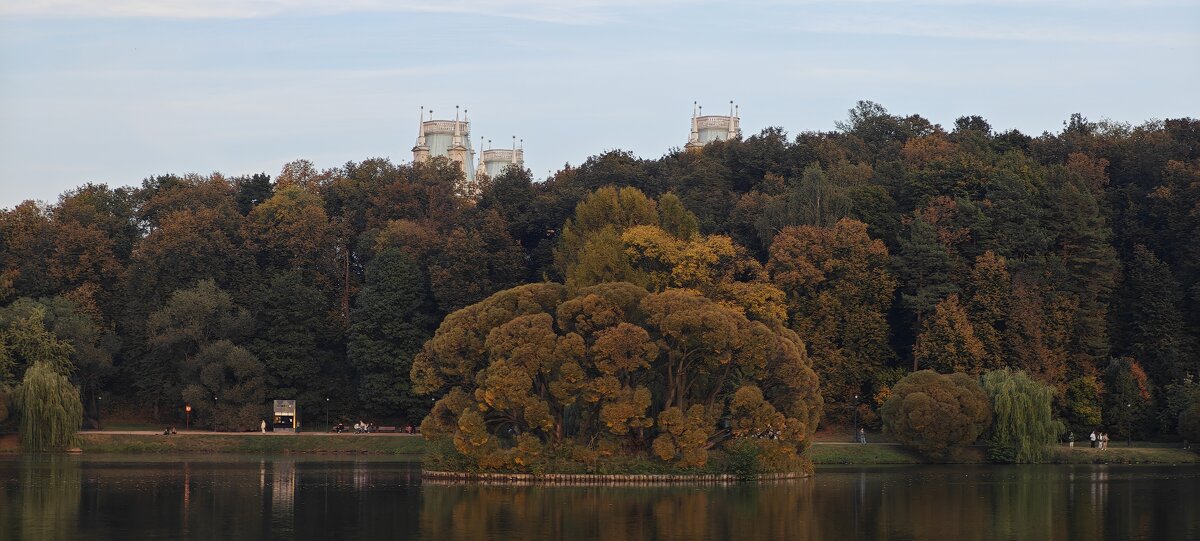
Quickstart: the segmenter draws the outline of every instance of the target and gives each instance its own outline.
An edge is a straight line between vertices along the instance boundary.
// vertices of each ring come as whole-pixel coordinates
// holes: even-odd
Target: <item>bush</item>
[[[986,373],[982,379],[982,386],[987,395],[994,416],[991,435],[988,440],[988,458],[996,462],[1017,463],[1034,463],[1043,462],[1049,457],[1048,448],[1064,430],[1064,424],[1052,418],[1053,389],[1048,386],[1034,380],[1023,372],[1004,369]]]
[[[972,444],[989,425],[991,417],[987,396],[977,382],[968,375],[960,373],[944,375],[928,370],[912,373],[895,384],[887,401],[881,411],[886,434],[932,458],[946,459],[959,447]]]

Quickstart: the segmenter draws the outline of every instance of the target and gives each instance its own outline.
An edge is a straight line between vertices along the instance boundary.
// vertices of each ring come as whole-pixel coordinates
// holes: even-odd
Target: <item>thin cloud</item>
[[[1195,37],[1167,32],[1152,33],[1123,31],[1103,32],[1092,28],[1084,29],[1061,25],[1031,24],[1009,20],[994,22],[975,20],[949,20],[939,21],[867,16],[817,16],[800,23],[795,29],[806,32],[840,34],[854,34],[977,40],[1040,42],[1139,44],[1180,45],[1195,41]]]
[[[0,5],[0,16],[22,16],[76,18],[161,18],[184,19],[242,19],[294,15],[326,15],[375,12],[446,13],[520,19],[561,24],[592,24],[617,20],[622,9],[685,4],[696,0],[445,0],[434,2],[415,0],[344,0],[337,2],[322,0],[12,0]]]

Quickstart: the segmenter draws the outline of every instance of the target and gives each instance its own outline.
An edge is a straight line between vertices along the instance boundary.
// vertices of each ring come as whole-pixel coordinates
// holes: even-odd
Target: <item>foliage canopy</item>
[[[606,455],[650,455],[682,469],[705,467],[710,451],[737,440],[753,440],[776,469],[795,469],[821,414],[817,380],[798,337],[787,329],[751,319],[741,311],[687,290],[669,289],[655,294],[633,284],[617,282],[583,288],[572,294],[562,285],[551,283],[527,285],[503,291],[448,316],[413,362],[412,375],[415,391],[441,397],[421,427],[430,440],[450,440],[471,469],[527,471],[543,467],[548,457],[562,457],[590,465]]]
[[[1003,369],[986,373],[981,378],[983,390],[987,393],[993,413],[993,421],[988,443],[989,458],[993,461],[1011,463],[1042,463],[1048,455],[1050,447],[1064,431],[1064,424],[1052,418],[1053,389],[1031,378],[1023,372]]]
[[[881,411],[885,432],[902,443],[916,448],[926,455],[937,458],[946,458],[958,448],[973,443],[988,428],[991,418],[988,397],[975,379],[963,373],[939,374],[931,370],[922,370],[904,377],[892,387],[890,396]]]

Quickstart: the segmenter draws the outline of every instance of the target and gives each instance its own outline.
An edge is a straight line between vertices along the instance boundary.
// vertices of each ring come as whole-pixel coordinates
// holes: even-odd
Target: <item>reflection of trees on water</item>
[[[803,538],[792,535],[810,528],[811,513],[800,511],[812,498],[813,483],[807,479],[763,490],[758,487],[610,487],[425,486],[423,492],[420,528],[423,539],[487,540],[502,537],[517,539],[597,539],[625,541],[688,539],[764,539]]]
[[[1200,483],[1181,483],[1159,470],[1124,469],[1119,480],[1102,468],[980,466],[841,473],[818,472],[815,478],[760,486],[635,488],[470,486],[466,485],[425,485],[420,518],[421,538],[479,540],[498,538],[627,541],[701,539],[787,539],[791,540],[872,539],[990,540],[995,539],[1174,539],[1194,537],[1200,532]],[[1194,467],[1187,475],[1196,478]]]
[[[0,496],[0,539],[11,533],[11,538],[33,541],[70,540],[78,537],[76,520],[79,511],[81,496],[81,477],[78,457],[58,455],[31,455],[20,458],[19,491],[14,501],[13,495]]]
[[[691,487],[533,487],[419,485],[419,467],[366,461],[117,459],[96,461],[65,456],[0,458],[0,539],[251,538],[292,538],[549,539],[624,541],[702,539],[761,540],[888,539],[974,540],[997,539],[1183,539],[1200,537],[1200,467],[1018,466],[937,467],[825,470],[810,479],[759,485]]]
[[[76,457],[50,455],[0,459],[0,540],[170,538],[196,539],[387,538],[415,533],[420,494],[418,465],[365,461],[245,460],[210,457],[181,460],[169,457],[83,459]]]

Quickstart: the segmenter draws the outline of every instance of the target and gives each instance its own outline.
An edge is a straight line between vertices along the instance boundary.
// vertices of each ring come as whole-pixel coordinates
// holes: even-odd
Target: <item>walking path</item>
[[[337,433],[333,432],[301,432],[297,433],[285,432],[221,432],[194,430],[179,430],[173,435],[177,436],[198,435],[223,436],[243,436],[247,437],[260,436],[334,436],[357,437],[386,437],[403,436],[407,437],[418,436],[421,434],[393,433],[376,433],[356,434],[352,432]],[[81,430],[80,434],[130,435],[141,435],[146,436],[163,435],[163,431],[141,430]]]

